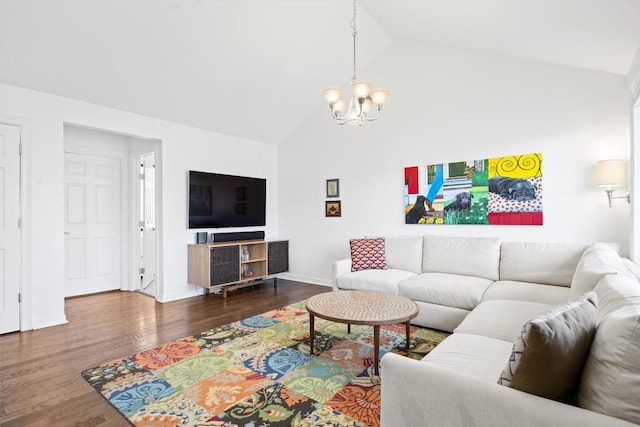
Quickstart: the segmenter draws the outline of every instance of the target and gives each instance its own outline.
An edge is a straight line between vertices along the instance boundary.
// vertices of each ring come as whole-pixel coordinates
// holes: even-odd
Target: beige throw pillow
[[[535,317],[527,322],[522,329],[521,334],[516,338],[510,358],[497,383],[522,391],[562,402],[572,402],[596,328],[598,319],[597,298],[595,292],[589,292],[583,296],[554,308]]]

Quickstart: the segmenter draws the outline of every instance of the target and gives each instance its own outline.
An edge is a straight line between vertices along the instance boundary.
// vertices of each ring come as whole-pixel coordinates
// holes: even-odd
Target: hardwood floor
[[[82,370],[162,344],[207,330],[213,327],[235,321],[304,299],[316,294],[330,291],[330,288],[279,279],[277,289],[270,282],[229,293],[227,300],[215,295],[200,296],[162,304],[149,297],[137,293],[116,291],[65,300],[65,308],[68,324],[44,329],[0,336],[0,426],[127,426],[127,421],[84,381],[80,374]]]

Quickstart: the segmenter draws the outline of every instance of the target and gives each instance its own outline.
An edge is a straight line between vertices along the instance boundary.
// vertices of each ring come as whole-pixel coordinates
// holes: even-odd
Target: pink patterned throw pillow
[[[374,239],[351,239],[350,243],[352,266],[352,271],[355,271],[371,269],[387,269],[385,254],[385,242],[384,238],[376,238]]]

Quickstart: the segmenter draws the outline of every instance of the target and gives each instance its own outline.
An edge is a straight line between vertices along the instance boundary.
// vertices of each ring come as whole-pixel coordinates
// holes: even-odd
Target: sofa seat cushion
[[[481,237],[463,237],[445,236],[425,235],[424,238],[422,271],[463,275],[481,277],[492,280],[498,280],[499,276],[500,248],[500,240],[496,238]]]
[[[336,279],[338,288],[348,290],[369,290],[389,293],[394,295],[398,293],[398,282],[417,275],[409,271],[393,269],[387,269],[385,270],[362,270],[345,274]]]
[[[418,316],[411,320],[411,323],[416,325],[448,332],[452,332],[464,319],[470,312],[469,310],[419,301],[415,301],[419,308]]]
[[[485,278],[443,273],[424,273],[404,280],[398,283],[399,291],[399,295],[406,297],[413,300],[470,310],[474,308],[480,301],[484,292],[494,281]]]
[[[582,377],[577,396],[577,402],[580,407],[635,423],[640,425],[640,408],[638,394],[640,387],[640,283],[634,279],[620,275],[609,275],[600,280],[595,288],[600,307],[600,320],[582,373]]]
[[[514,300],[535,302],[553,305],[557,305],[568,301],[569,288],[567,287],[526,282],[506,280],[501,280],[495,282],[487,289],[482,298],[483,301],[492,300]]]
[[[584,244],[532,242],[503,242],[501,246],[500,275],[500,280],[504,280],[539,283],[569,287],[577,264],[588,245]]]
[[[554,305],[532,302],[509,300],[492,300],[481,302],[462,322],[453,332],[485,336],[510,342],[512,344],[521,331],[522,327],[532,318],[554,307]],[[502,361],[506,363],[506,359]]]
[[[457,333],[448,337],[422,359],[422,363],[429,363],[461,373],[480,380],[495,383],[511,353],[513,343],[505,341],[477,335],[472,335]]]

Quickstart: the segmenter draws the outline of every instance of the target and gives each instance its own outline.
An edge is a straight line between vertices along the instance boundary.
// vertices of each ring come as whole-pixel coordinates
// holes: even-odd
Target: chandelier
[[[351,97],[348,104],[340,88],[328,88],[323,91],[323,95],[330,108],[331,115],[340,126],[346,123],[353,125],[361,126],[367,121],[372,121],[378,119],[383,105],[386,101],[389,95],[389,91],[381,89],[372,90],[372,84],[368,82],[358,80],[356,73],[356,39],[357,35],[356,20],[356,0],[353,0],[353,17],[349,24],[352,29],[353,43],[353,76],[351,82]]]

